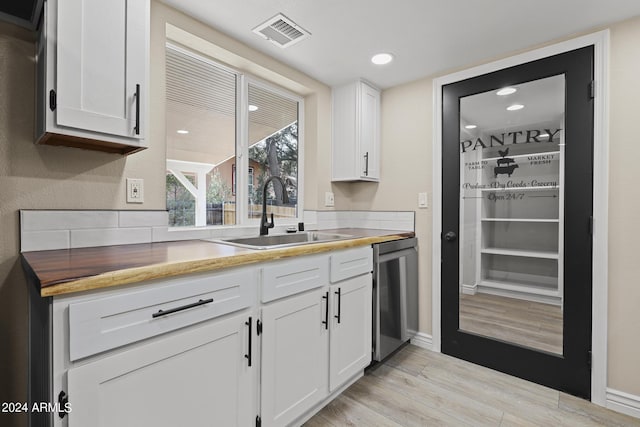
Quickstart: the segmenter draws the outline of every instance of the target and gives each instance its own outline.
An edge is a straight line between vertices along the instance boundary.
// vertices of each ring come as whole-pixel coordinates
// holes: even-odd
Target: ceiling
[[[442,73],[502,56],[529,47],[640,15],[640,1],[636,0],[400,0],[180,0],[161,0],[169,5],[199,19],[214,28],[309,75],[326,84],[335,86],[361,77],[384,89],[423,77]],[[253,33],[252,29],[278,13],[282,13],[310,33],[311,37],[283,49]],[[391,52],[396,58],[390,65],[374,66],[369,58],[377,52]]]
[[[517,90],[511,94],[500,96],[493,90],[461,98],[460,103],[461,138],[472,138],[483,135],[498,134],[512,130],[559,128],[563,128],[565,101],[565,80],[564,75],[557,75],[512,86],[509,87]],[[524,107],[520,110],[512,111],[507,110],[507,107],[518,103]],[[468,125],[476,125],[475,129],[469,130],[464,127]]]

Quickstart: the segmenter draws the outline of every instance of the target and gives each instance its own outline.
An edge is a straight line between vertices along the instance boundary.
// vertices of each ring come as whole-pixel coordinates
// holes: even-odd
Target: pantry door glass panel
[[[520,345],[562,355],[562,308],[563,286],[562,263],[564,204],[564,137],[565,75],[562,74],[460,98],[460,257],[459,322],[461,330]]]
[[[442,349],[444,353],[586,398],[590,397],[591,311],[592,274],[593,150],[593,47],[590,46],[443,86],[442,161],[441,313]]]

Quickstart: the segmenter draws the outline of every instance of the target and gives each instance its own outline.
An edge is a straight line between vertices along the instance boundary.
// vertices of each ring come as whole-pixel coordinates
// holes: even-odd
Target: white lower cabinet
[[[334,391],[371,363],[372,345],[371,323],[372,319],[372,274],[368,273],[345,281],[330,287],[330,295],[333,295],[333,315],[330,335],[329,380],[330,392]]]
[[[67,409],[65,413],[33,414],[31,424],[59,427],[164,426],[285,426],[300,425],[361,375],[371,359],[371,246],[275,261],[264,264],[147,282],[129,286],[43,299],[34,291],[31,297],[31,335],[30,358],[31,400],[56,402]]]
[[[68,389],[72,410],[68,415],[70,427],[99,426],[191,426],[250,426],[255,419],[254,390],[255,368],[248,366],[249,316],[241,315],[227,319],[210,321],[204,324],[147,344],[143,344],[122,352],[70,369],[67,374]]]
[[[371,362],[372,274],[372,247],[335,252],[332,256],[338,255],[335,262],[328,263],[328,257],[317,257],[319,274],[314,273],[315,277],[321,277],[325,281],[322,287],[302,292],[297,288],[294,294],[262,306],[261,369],[261,420],[264,427],[298,425],[329,401],[345,386],[354,381]],[[342,271],[338,277],[342,280],[330,286],[327,274],[320,273],[328,267],[334,268],[339,265],[358,265],[350,275]],[[292,260],[287,276],[297,277],[310,270],[309,264]],[[269,290],[274,285],[265,279],[261,285]]]
[[[263,329],[262,333],[261,398],[261,418],[264,426],[283,426],[289,424],[318,404],[328,395],[328,352],[329,332],[323,323],[327,314],[325,293],[322,288],[280,301],[275,302],[262,308],[262,317]]]

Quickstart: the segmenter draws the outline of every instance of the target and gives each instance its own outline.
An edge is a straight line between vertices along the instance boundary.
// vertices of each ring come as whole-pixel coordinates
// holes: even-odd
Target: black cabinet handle
[[[368,170],[369,154],[367,151],[364,156],[365,160],[365,168],[364,175],[367,176],[368,176]]]
[[[136,91],[134,95],[136,102],[135,123],[135,125],[134,130],[136,135],[140,135],[140,84],[136,84]]]
[[[197,302],[167,310],[160,310],[152,314],[152,318],[156,318],[162,316],[163,316],[184,310],[203,305],[213,302],[213,297],[205,300],[201,299]]]
[[[329,323],[328,325],[329,307],[329,293],[327,290],[326,294],[321,298],[326,300],[325,311],[325,320],[321,323],[325,325],[325,329],[328,329]]]
[[[337,320],[337,323],[340,324],[341,320],[341,287],[340,289],[339,287],[337,292],[333,292],[337,295],[338,295],[338,314],[334,316]]]
[[[61,419],[65,417],[68,413],[67,404],[68,406],[69,401],[68,397],[64,391],[60,391],[59,395],[58,396],[58,415]]]
[[[248,360],[248,366],[251,367],[252,365],[252,317],[249,317],[248,321],[244,322],[246,323],[244,324],[248,326],[248,353],[243,356]]]

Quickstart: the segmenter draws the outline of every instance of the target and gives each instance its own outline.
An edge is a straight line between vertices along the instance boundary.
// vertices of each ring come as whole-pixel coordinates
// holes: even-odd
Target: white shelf
[[[558,252],[548,251],[540,251],[522,250],[514,249],[492,248],[483,248],[480,252],[484,254],[501,255],[514,256],[534,258],[553,259],[559,259],[559,255]]]
[[[482,287],[505,290],[523,293],[556,297],[560,296],[557,288],[552,288],[542,285],[536,285],[532,283],[519,283],[513,282],[513,283],[489,280],[482,280],[479,285]]]
[[[524,158],[534,156],[551,155],[560,154],[560,151],[550,151],[552,152],[531,153],[527,154],[523,154],[510,156],[506,156],[506,158],[516,159],[520,158]],[[484,158],[481,160],[485,161],[489,161],[496,160],[503,158],[504,157],[492,157],[488,158]],[[554,159],[555,160],[559,160],[559,156],[558,158]]]
[[[559,223],[559,219],[547,219],[525,218],[482,218],[481,221],[486,222],[520,222],[541,223]]]

